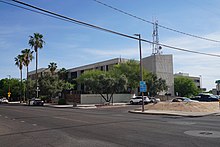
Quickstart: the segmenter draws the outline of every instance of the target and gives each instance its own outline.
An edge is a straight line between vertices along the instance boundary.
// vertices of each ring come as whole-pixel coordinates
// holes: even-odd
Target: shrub
[[[40,96],[39,98],[43,101],[45,102],[49,100],[50,99],[46,96]]]
[[[66,100],[64,99],[59,99],[58,104],[59,105],[65,105],[66,104]]]

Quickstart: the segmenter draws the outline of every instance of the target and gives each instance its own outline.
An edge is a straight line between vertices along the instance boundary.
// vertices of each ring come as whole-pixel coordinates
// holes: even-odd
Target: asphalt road
[[[171,116],[148,115],[128,113],[128,111],[140,106],[129,106],[118,108],[81,109],[39,107],[29,106],[16,106],[0,105],[0,146],[3,147],[70,147],[103,147],[126,146],[137,147],[141,146],[146,147],[150,146],[161,147],[211,147],[220,147],[220,116],[216,116],[196,117],[192,118]]]

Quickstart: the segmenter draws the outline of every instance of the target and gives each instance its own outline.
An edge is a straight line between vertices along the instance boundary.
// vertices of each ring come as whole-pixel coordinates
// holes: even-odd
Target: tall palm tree
[[[52,75],[54,75],[54,73],[57,67],[57,63],[53,62],[51,62],[48,66],[48,67],[50,70]]]
[[[25,49],[21,51],[21,52],[23,56],[23,65],[26,66],[27,70],[27,76],[26,81],[27,79],[26,83],[27,81],[26,86],[26,95],[27,99],[29,95],[28,92],[29,94],[28,90],[29,92],[28,88],[29,90],[28,79],[28,70],[29,72],[28,67],[30,63],[34,57],[33,56],[33,52],[35,52],[30,50],[30,49]]]
[[[23,59],[24,59],[23,55],[19,55],[13,59],[15,59],[15,65],[19,68],[20,72],[20,101],[21,103],[22,89],[22,75],[23,63]]]
[[[30,35],[29,44],[31,47],[32,48],[34,48],[34,50],[36,53],[36,70],[35,74],[36,78],[36,87],[37,91],[36,96],[38,99],[38,75],[37,71],[38,67],[38,48],[41,48],[39,49],[43,48],[43,44],[45,43],[43,39],[43,35],[38,33],[34,33],[33,37],[32,35],[31,37]]]

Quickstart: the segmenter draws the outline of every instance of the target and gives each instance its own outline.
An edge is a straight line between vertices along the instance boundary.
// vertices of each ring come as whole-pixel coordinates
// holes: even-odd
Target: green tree
[[[127,62],[116,65],[115,65],[113,69],[116,73],[125,75],[128,81],[127,82],[127,87],[132,89],[132,90],[136,89],[139,85],[140,77],[140,69],[139,62],[138,62],[134,60],[131,60],[127,61]]]
[[[119,74],[119,75],[121,74],[125,75],[128,80],[128,82],[127,87],[132,89],[133,90],[134,90],[139,87],[140,75],[140,67],[139,62],[138,62],[134,60],[130,60],[130,61],[116,65],[114,66],[113,71]],[[157,77],[156,75],[147,71],[143,69],[143,80],[147,82],[146,83],[148,87],[148,91],[150,95],[150,96],[154,96],[158,94],[158,92],[160,92],[167,89],[166,81],[162,79]]]
[[[30,97],[29,96],[29,83],[27,82],[29,82],[28,78],[29,66],[30,62],[32,61],[34,57],[33,56],[33,51],[32,51],[29,49],[25,49],[21,51],[21,52],[23,56],[23,65],[26,66],[27,75],[26,80],[26,98]]]
[[[92,91],[94,93],[100,94],[102,97],[106,102],[110,102],[112,98],[114,93],[122,91],[125,89],[125,86],[127,82],[126,76],[117,74],[114,72],[107,72],[96,70],[92,70],[90,71],[84,72],[77,80],[77,82],[81,84],[85,84],[86,88],[88,91]]]
[[[58,76],[60,80],[62,80],[67,81],[68,77],[68,73],[66,69],[64,68],[60,69],[58,72]]]
[[[36,78],[36,89],[38,86],[38,75],[37,71],[38,67],[38,48],[41,48],[39,49],[43,48],[43,44],[46,42],[43,40],[43,35],[38,33],[34,33],[33,37],[32,35],[31,37],[30,35],[29,44],[31,47],[32,48],[34,48],[34,50],[36,53],[36,72],[35,70],[36,74],[35,72]],[[37,98],[38,96],[38,91],[37,93]]]
[[[10,78],[12,79],[4,78],[6,79],[1,79],[0,82],[0,96],[3,97],[7,97],[7,95],[9,87],[9,82],[10,84],[11,100],[15,101],[20,100],[20,85],[21,83],[19,79]],[[22,87],[24,86],[22,82]]]
[[[54,75],[55,71],[57,68],[57,63],[53,62],[51,62],[48,66],[49,69],[52,75]]]
[[[58,77],[46,75],[46,76],[39,78],[39,82],[40,90],[41,95],[44,96],[48,97],[49,99],[56,96],[57,94],[62,92],[64,90],[69,90],[73,88],[74,86],[73,84],[66,82],[63,80],[59,80],[59,78]]]
[[[190,79],[186,77],[182,76],[178,76],[174,78],[174,89],[175,93],[178,93],[178,96],[182,96],[189,97],[193,95],[197,95],[199,93],[199,89],[198,89],[193,81],[193,80]]]
[[[155,96],[160,92],[166,90],[167,90],[168,86],[167,88],[166,81],[164,79],[160,78],[158,78],[156,74],[150,73],[145,73],[143,78],[146,82],[147,86],[147,91],[148,91],[150,96]]]
[[[0,96],[3,97],[7,97],[8,87],[8,85],[9,79],[5,78],[6,79],[1,79],[0,82]]]
[[[20,72],[20,96],[19,97],[21,103],[21,97],[23,92],[22,83],[22,72],[23,66],[24,56],[23,55],[19,55],[13,59],[15,59],[15,65],[19,68]]]

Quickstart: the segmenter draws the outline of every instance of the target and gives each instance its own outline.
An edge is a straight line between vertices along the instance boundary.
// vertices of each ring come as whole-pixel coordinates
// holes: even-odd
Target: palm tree
[[[41,48],[39,49],[43,48],[43,44],[45,43],[43,39],[43,35],[38,33],[34,33],[34,36],[30,36],[29,42],[29,46],[30,44],[31,48],[34,48],[34,50],[36,53],[36,70],[35,74],[36,78],[36,87],[37,91],[36,95],[37,93],[36,97],[38,98],[38,75],[37,71],[38,67],[38,48]]]
[[[19,55],[13,59],[15,59],[15,65],[19,68],[20,72],[20,101],[21,103],[22,89],[22,75],[23,63],[23,59],[24,59],[23,55]]]
[[[54,75],[54,73],[57,67],[57,63],[53,62],[51,62],[48,66],[48,67],[50,70],[52,75]]]
[[[27,76],[26,81],[27,79],[26,87],[27,93],[26,94],[27,99],[29,95],[28,94],[28,88],[29,90],[28,83],[28,67],[30,63],[34,57],[33,56],[33,52],[35,52],[30,50],[30,49],[25,49],[21,51],[21,52],[23,56],[23,65],[26,66],[27,70]]]

